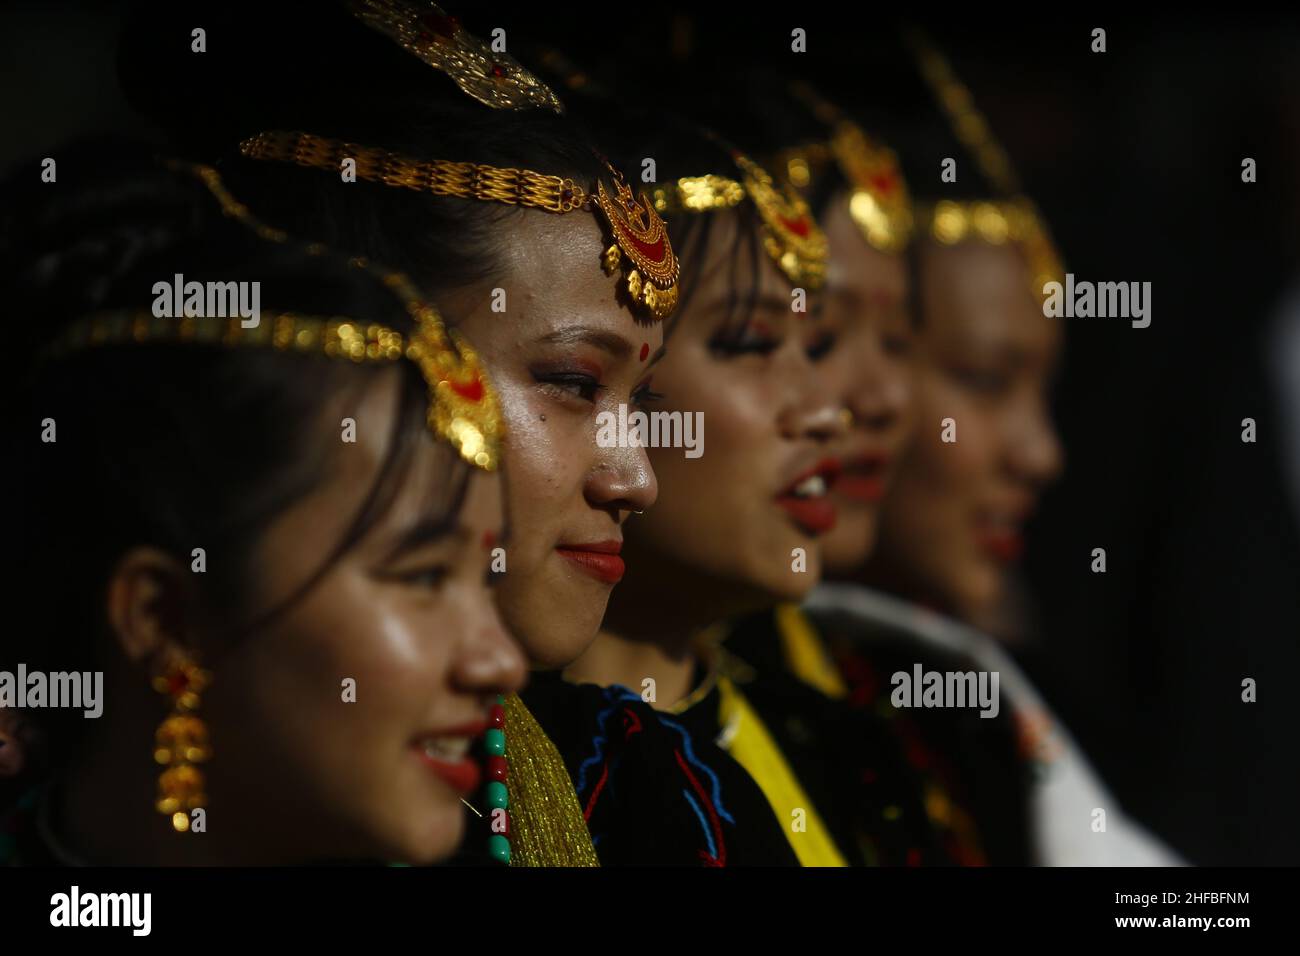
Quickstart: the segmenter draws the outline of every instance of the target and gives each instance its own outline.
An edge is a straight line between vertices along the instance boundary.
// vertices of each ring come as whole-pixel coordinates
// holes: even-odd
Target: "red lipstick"
[[[837,518],[837,512],[835,506],[828,496],[829,489],[839,479],[842,468],[840,461],[834,458],[827,458],[797,475],[776,497],[775,501],[805,533],[812,535],[824,534],[834,528]],[[808,487],[812,479],[821,479],[819,489],[812,489]]]
[[[469,749],[485,732],[487,725],[483,720],[462,726],[424,735],[412,743],[412,749],[417,757],[426,767],[458,793],[469,794],[477,790],[481,783],[482,771],[478,761],[469,754]],[[459,751],[464,751],[464,756],[459,755]]]
[[[1018,531],[1007,530],[985,531],[981,532],[978,537],[979,545],[984,552],[998,562],[1004,564],[1013,564],[1019,560],[1024,550],[1024,538]]]
[[[611,585],[617,584],[625,574],[625,563],[619,555],[622,543],[620,539],[611,541],[560,545],[555,550],[580,570],[601,582]]]
[[[836,494],[850,500],[872,503],[880,501],[885,494],[890,460],[888,456],[883,454],[867,454],[845,460],[843,474],[835,481],[834,490]]]

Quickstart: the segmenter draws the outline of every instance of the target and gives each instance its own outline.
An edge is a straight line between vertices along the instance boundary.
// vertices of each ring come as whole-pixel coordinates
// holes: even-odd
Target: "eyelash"
[[[883,339],[883,346],[886,353],[898,357],[906,357],[912,352],[912,340],[910,336],[906,335],[887,335]]]
[[[637,388],[632,395],[632,403],[639,408],[662,401],[664,397],[663,394],[652,391],[648,383]]]
[[[427,588],[434,590],[440,588],[450,575],[450,570],[445,564],[432,567],[415,569],[394,574],[392,578],[407,586]],[[432,575],[436,579],[432,581],[421,580]]]
[[[595,402],[596,398],[606,388],[590,375],[579,373],[550,373],[535,375],[535,379],[558,396],[576,398],[589,402]]]
[[[982,395],[995,396],[1002,394],[1007,388],[1010,380],[1003,373],[973,369],[959,369],[956,374],[959,381],[965,386]]]
[[[807,348],[807,355],[812,361],[816,362],[826,357],[833,350],[837,340],[835,335],[827,333]]]
[[[779,347],[780,341],[774,338],[761,338],[750,336],[746,336],[739,338],[727,338],[719,336],[710,341],[709,346],[710,350],[727,358],[735,357],[743,355],[756,354],[763,356],[769,355]]]

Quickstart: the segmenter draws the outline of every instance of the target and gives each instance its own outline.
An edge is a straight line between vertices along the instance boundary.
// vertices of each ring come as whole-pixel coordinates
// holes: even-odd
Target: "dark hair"
[[[119,74],[128,99],[190,154],[219,165],[232,190],[262,218],[301,237],[382,261],[411,275],[433,293],[495,279],[502,271],[501,236],[522,208],[493,202],[445,197],[363,180],[345,184],[337,172],[239,156],[239,142],[267,130],[299,131],[405,154],[415,159],[467,161],[570,177],[586,188],[604,170],[581,125],[545,109],[490,109],[457,88],[448,76],[411,55],[334,3],[314,5],[307,23],[300,6],[286,15],[278,3],[228,0],[178,12],[172,4],[147,4],[125,28],[119,54]],[[200,21],[208,26],[210,53],[189,54],[189,29]]]
[[[249,557],[261,534],[278,513],[322,480],[333,460],[321,412],[331,400],[345,401],[389,368],[400,376],[398,409],[380,471],[345,535],[280,610],[300,596],[385,513],[402,484],[426,422],[428,389],[413,362],[379,366],[263,349],[148,342],[103,345],[48,359],[46,346],[83,316],[102,310],[151,308],[153,284],[181,272],[187,280],[259,280],[262,309],[372,320],[408,335],[412,325],[403,305],[377,276],[328,255],[312,255],[296,243],[268,242],[226,215],[195,177],[165,169],[133,145],[103,141],[60,152],[59,188],[40,189],[13,181],[5,185],[0,249],[8,304],[23,321],[23,353],[37,357],[25,378],[20,538],[10,546],[22,559],[18,592],[36,609],[36,629],[6,636],[5,654],[42,670],[87,670],[104,659],[103,585],[117,560],[132,546],[155,545],[188,566],[193,547],[205,548],[208,572],[198,578],[204,610],[234,639],[267,622],[246,617]],[[447,444],[444,474],[428,488],[435,520],[452,522],[463,499],[469,468]],[[53,419],[57,440],[45,444],[38,437],[46,419]]]

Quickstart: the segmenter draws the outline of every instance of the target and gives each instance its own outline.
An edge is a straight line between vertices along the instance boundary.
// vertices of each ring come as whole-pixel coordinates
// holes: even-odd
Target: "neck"
[[[577,683],[587,682],[604,686],[620,684],[644,696],[653,688],[653,696],[649,701],[656,709],[667,710],[692,691],[696,659],[692,644],[694,629],[683,628],[670,633],[656,632],[653,641],[625,630],[602,629],[590,647],[562,673],[565,679]]]

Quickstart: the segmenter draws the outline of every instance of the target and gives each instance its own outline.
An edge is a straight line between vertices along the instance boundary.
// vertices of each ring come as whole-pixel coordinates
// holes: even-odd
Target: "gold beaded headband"
[[[622,266],[626,288],[633,302],[644,306],[654,322],[670,316],[677,303],[677,281],[681,270],[662,220],[644,196],[635,196],[620,173],[605,162],[614,186],[613,196],[600,179],[594,189],[585,189],[570,179],[529,170],[443,160],[419,160],[389,151],[300,132],[269,131],[241,142],[240,153],[250,159],[286,162],[305,167],[338,170],[344,159],[354,160],[357,178],[390,186],[447,196],[517,205],[558,214],[599,210],[613,239],[602,255],[602,268],[611,275]]]
[[[910,241],[914,220],[912,201],[895,152],[870,138],[859,125],[846,117],[834,105],[823,99],[807,84],[795,83],[790,86],[791,93],[807,104],[816,117],[831,128],[829,141],[810,143],[777,153],[775,165],[796,188],[803,189],[809,185],[815,170],[834,162],[850,188],[849,212],[864,238],[872,247],[889,254],[900,254]]]
[[[414,285],[401,273],[379,271],[363,258],[352,258],[347,264],[373,274],[403,302],[416,327],[409,337],[380,324],[343,316],[324,317],[288,312],[262,312],[259,324],[245,329],[241,317],[187,316],[176,318],[155,316],[152,311],[123,309],[92,314],[77,322],[51,346],[51,357],[103,345],[163,342],[235,347],[268,348],[283,352],[318,354],[359,363],[392,363],[407,359],[416,364],[429,389],[427,422],[434,434],[450,443],[466,461],[488,472],[497,468],[504,429],[498,403],[476,353],[456,333],[448,331],[434,307],[422,299]],[[194,175],[218,201],[225,215],[242,223],[264,240],[289,242],[287,234],[260,222],[228,192],[214,168],[166,160],[166,167]],[[326,247],[316,242],[303,247],[311,255],[326,255]]]
[[[655,210],[667,213],[704,213],[733,208],[747,199],[754,204],[763,226],[763,246],[792,284],[817,290],[824,281],[829,248],[826,237],[815,221],[806,202],[788,185],[778,186],[767,170],[742,153],[730,149],[732,159],[741,175],[741,180],[714,174],[678,178],[667,186],[654,188],[652,194]]]
[[[1033,203],[1023,195],[1002,201],[985,200],[964,202],[946,200],[918,207],[918,216],[928,235],[942,245],[953,245],[972,238],[994,246],[1013,242],[1021,248],[1030,270],[1033,290],[1042,298],[1044,284],[1050,281],[1061,281],[1064,271],[1054,246]]]

